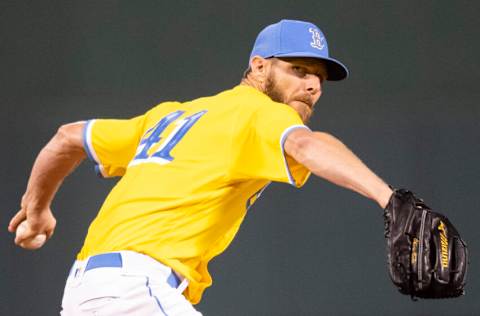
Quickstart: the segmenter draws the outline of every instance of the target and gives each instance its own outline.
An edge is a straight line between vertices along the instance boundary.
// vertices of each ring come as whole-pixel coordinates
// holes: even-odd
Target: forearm
[[[40,152],[34,163],[28,183],[26,191],[22,199],[22,206],[26,207],[28,212],[45,209],[49,207],[55,194],[66,176],[72,172],[81,162],[86,156],[84,151],[77,139],[73,140],[68,136],[66,130],[71,129],[71,125],[66,127],[62,127],[44,148]]]
[[[342,187],[347,188],[375,201],[384,209],[392,192],[388,185],[374,173],[350,150],[338,139],[327,133],[313,132],[309,141],[299,145],[297,149],[296,160],[304,165],[314,174]]]

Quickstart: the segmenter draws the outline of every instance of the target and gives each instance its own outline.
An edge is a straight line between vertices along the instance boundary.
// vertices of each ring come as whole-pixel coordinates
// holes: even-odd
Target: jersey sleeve
[[[134,156],[141,137],[143,133],[144,122],[145,114],[131,119],[95,119],[87,121],[84,130],[84,147],[88,156],[95,164],[95,169],[98,175],[102,177],[111,177],[123,175],[130,161]]]
[[[232,149],[232,159],[231,172],[234,178],[243,179],[247,178],[262,179],[273,181],[289,183],[297,187],[301,187],[306,182],[311,172],[305,167],[294,160],[284,152],[284,144],[289,134],[296,129],[304,128],[309,129],[303,123],[297,113],[291,108],[285,105],[275,103],[270,107],[265,105],[255,112],[252,118],[247,120],[245,124],[240,124],[237,138],[233,140]]]

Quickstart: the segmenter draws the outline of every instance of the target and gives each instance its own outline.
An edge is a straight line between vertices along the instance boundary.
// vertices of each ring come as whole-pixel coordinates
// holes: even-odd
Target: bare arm
[[[332,135],[321,132],[312,132],[305,129],[297,129],[290,133],[284,145],[285,152],[297,161],[309,169],[312,173],[329,181],[335,184],[354,191],[362,195],[375,201],[384,209],[393,191],[376,175],[352,152],[340,141]]]
[[[52,214],[50,207],[55,194],[66,176],[72,172],[81,162],[86,156],[83,146],[83,132],[84,122],[78,122],[65,125],[59,128],[57,132],[54,136],[40,152],[34,163],[28,183],[26,191],[23,196],[21,202],[21,208],[11,220],[8,229],[11,232],[15,232],[19,224],[26,219],[28,229],[22,234],[16,236],[15,243],[25,248],[31,248],[25,245],[29,243],[24,243],[38,234],[46,234],[48,239],[53,234],[56,223],[56,221]]]

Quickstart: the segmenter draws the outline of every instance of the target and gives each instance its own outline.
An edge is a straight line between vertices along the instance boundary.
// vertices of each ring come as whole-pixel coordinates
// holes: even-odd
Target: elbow
[[[86,153],[83,146],[83,129],[86,122],[77,122],[75,123],[65,124],[59,127],[53,139],[56,146],[58,146],[61,151],[79,155],[86,157]]]

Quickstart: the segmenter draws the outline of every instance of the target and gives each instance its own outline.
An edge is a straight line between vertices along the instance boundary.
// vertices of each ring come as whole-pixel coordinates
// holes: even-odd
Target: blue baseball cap
[[[327,67],[328,76],[327,80],[334,81],[338,81],[347,78],[349,73],[347,67],[337,60],[329,56],[327,40],[321,30],[315,25],[309,22],[294,20],[284,20],[266,27],[257,36],[254,46],[250,55],[250,61],[257,55],[264,58],[277,57],[307,57],[316,58],[324,61]]]

